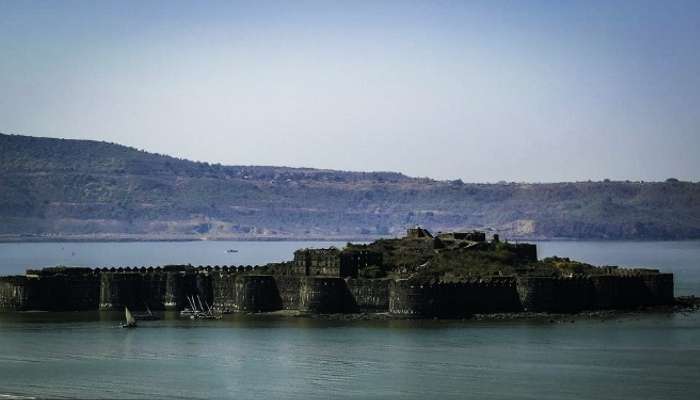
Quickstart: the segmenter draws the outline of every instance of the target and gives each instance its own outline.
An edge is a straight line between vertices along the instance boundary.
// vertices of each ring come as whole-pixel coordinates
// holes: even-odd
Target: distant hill
[[[396,235],[414,224],[434,230],[489,229],[510,238],[641,239],[700,238],[700,184],[673,180],[662,182],[590,182],[535,184],[514,183],[478,184],[415,178],[392,172],[356,172],[264,166],[226,166],[183,160],[106,142],[44,138],[0,134],[0,239],[91,239],[356,238]]]

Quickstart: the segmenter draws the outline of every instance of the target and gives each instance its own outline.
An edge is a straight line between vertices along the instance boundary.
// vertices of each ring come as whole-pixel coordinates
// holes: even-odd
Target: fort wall
[[[341,278],[333,277],[308,277],[301,279],[299,291],[299,310],[304,311],[318,313],[340,313],[353,311],[354,305],[348,302],[350,295],[345,280]]]
[[[482,279],[473,279],[469,281],[452,285],[454,302],[460,307],[460,310],[466,310],[467,314],[482,313],[509,312],[517,312],[523,310],[517,292],[515,279],[511,277],[493,277]]]
[[[294,276],[278,276],[280,275],[274,277],[281,302],[281,308],[287,310],[298,310],[300,307],[300,292],[302,277]]]
[[[588,277],[559,278],[543,277],[525,277],[517,279],[517,288],[519,297],[524,310],[538,312],[575,312],[583,310],[606,309],[620,309],[643,306],[669,304],[673,303],[673,275],[660,273],[656,274],[622,274],[597,275]]]
[[[296,275],[305,276],[315,276],[348,277],[357,278],[359,269],[365,267],[372,265],[378,266],[382,265],[382,254],[364,249],[360,246],[355,246],[354,248],[341,251],[335,248],[321,249],[305,249],[297,250],[294,254],[294,270]]]
[[[220,310],[256,312],[284,309],[320,313],[342,313],[360,311],[390,312],[394,314],[423,317],[442,316],[465,316],[476,313],[532,311],[537,312],[575,312],[583,310],[626,308],[650,305],[669,304],[673,303],[673,274],[631,270],[613,270],[608,273],[586,277],[557,278],[551,277],[498,277],[478,279],[455,283],[423,283],[411,280],[345,278],[325,276],[269,275],[256,274],[252,267],[213,267],[168,266],[159,268],[48,269],[28,272],[26,276],[0,277],[0,311],[40,310],[53,311],[78,310],[120,310],[126,306],[137,311],[148,307],[154,310],[172,309],[179,310],[190,305],[186,299],[192,295]]]
[[[586,278],[563,278],[541,277],[517,278],[517,291],[524,311],[539,312],[574,312],[594,308],[594,301],[595,291],[590,279]]]
[[[326,249],[303,249],[295,251],[294,256],[294,262],[296,266],[297,275],[310,276],[339,276],[340,272],[340,250],[333,248]]]
[[[93,270],[88,268],[76,268],[57,267],[47,268],[39,271],[29,270],[25,279],[23,293],[25,297],[22,308],[51,311],[89,310],[97,307],[99,296],[99,279]]]
[[[28,279],[24,276],[7,276],[3,277],[0,277],[0,311],[18,311],[27,309],[28,294],[27,291],[27,283]]]
[[[478,313],[509,312],[521,311],[522,307],[517,293],[515,280],[511,278],[496,278],[492,279],[483,279],[454,283],[443,283],[427,284],[406,279],[393,281],[389,287],[389,311],[394,314],[430,317],[437,316],[458,317]]]
[[[389,310],[389,295],[390,279],[347,279],[346,284],[354,302],[353,306],[360,310],[367,311],[379,311],[381,312]]]
[[[643,283],[651,299],[650,304],[661,305],[674,303],[674,277],[672,273],[659,273],[657,274],[648,274],[642,275]]]
[[[251,312],[257,312],[272,311],[281,309],[281,299],[273,276],[246,275],[239,275],[225,278],[229,285],[227,291],[219,294],[223,294],[223,298],[215,297],[214,304],[220,306],[225,305],[225,308],[232,311]]]

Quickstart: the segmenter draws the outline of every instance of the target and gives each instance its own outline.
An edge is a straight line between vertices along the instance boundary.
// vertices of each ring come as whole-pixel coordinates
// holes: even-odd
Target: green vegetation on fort
[[[382,278],[387,277],[397,279],[408,278],[426,282],[460,282],[471,279],[511,276],[525,276],[560,277],[574,274],[589,275],[597,270],[594,266],[560,258],[549,258],[542,261],[537,261],[536,245],[503,242],[496,238],[489,241],[482,232],[432,234],[428,231],[420,228],[409,229],[409,236],[395,239],[381,239],[366,245],[348,244],[343,253],[358,253],[363,252],[381,254],[380,262],[359,266],[358,275],[364,278]]]
[[[566,258],[554,257],[538,260],[536,246],[532,244],[501,241],[497,235],[489,239],[483,232],[457,232],[433,234],[423,228],[411,228],[405,237],[390,239],[380,239],[367,244],[348,243],[343,249],[303,249],[296,252],[294,261],[264,267],[265,273],[305,274],[311,276],[325,275],[358,277],[365,279],[408,279],[429,283],[446,283],[463,282],[475,279],[506,277],[535,277],[558,278],[579,277],[615,273],[616,267],[601,268]]]
[[[184,160],[113,144],[93,141],[52,139],[0,134],[0,238],[70,236],[93,238],[326,238],[396,236],[409,226],[422,225],[432,230],[493,229],[510,238],[665,239],[700,238],[700,184],[669,179],[665,182],[591,182],[536,184],[475,184],[408,177],[399,173],[383,172],[369,173],[263,166],[225,166]],[[487,257],[482,264],[491,264]]]

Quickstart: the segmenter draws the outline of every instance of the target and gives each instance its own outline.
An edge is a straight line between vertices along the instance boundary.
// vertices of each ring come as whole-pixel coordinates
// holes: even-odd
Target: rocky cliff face
[[[536,238],[658,239],[700,238],[700,184],[674,181],[649,183],[635,182],[588,182],[541,184],[504,183],[500,184],[471,184],[458,181],[438,181],[388,172],[369,173],[278,167],[225,166],[187,161],[103,142],[53,139],[0,134],[0,239],[64,238],[113,239],[280,238],[358,238],[397,235],[407,227],[419,224],[434,231],[479,228],[490,228],[509,237]]]

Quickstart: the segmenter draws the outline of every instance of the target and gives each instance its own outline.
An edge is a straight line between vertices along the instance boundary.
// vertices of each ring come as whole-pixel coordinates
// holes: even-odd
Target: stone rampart
[[[279,295],[275,280],[272,276],[243,275],[238,277],[235,283],[236,287],[237,307],[233,310],[252,312],[259,312],[279,310],[282,306],[282,301]]]
[[[22,309],[30,310],[57,311],[88,310],[97,308],[99,297],[99,276],[92,269],[82,268],[53,267],[38,271],[29,271],[23,283],[21,293],[24,298],[20,301]]]
[[[406,279],[402,279],[391,282],[390,286],[389,295],[389,311],[394,314],[418,316],[437,316],[448,310],[440,309],[444,302],[440,301],[447,296],[440,296],[439,289],[436,285],[423,284]]]
[[[301,280],[299,291],[299,309],[303,311],[319,313],[340,313],[354,311],[354,305],[348,301],[350,296],[347,285],[344,279],[332,277],[306,277]]]
[[[102,310],[119,310],[128,307],[133,310],[138,309],[145,309],[147,305],[150,307],[152,304],[147,304],[142,288],[145,274],[120,271],[113,273],[102,273],[100,279],[100,297],[99,308]]]
[[[524,311],[539,312],[574,312],[593,308],[595,291],[590,278],[564,278],[542,277],[517,278],[517,290]]]
[[[304,278],[297,276],[278,275],[274,276],[281,302],[282,309],[289,310],[298,310],[300,307],[300,294],[301,282]]]
[[[211,276],[211,285],[213,292],[213,300],[214,307],[221,310],[255,312],[272,311],[282,309],[282,302],[274,277],[267,275],[242,275],[238,273],[222,273]]]
[[[466,311],[467,314],[482,313],[507,312],[518,312],[522,309],[517,292],[515,279],[511,277],[493,277],[481,279],[472,279],[468,281],[452,284],[451,288],[453,292],[451,301],[457,305],[460,315]]]
[[[492,278],[453,283],[422,283],[406,279],[393,281],[389,287],[389,311],[394,314],[408,315],[428,317],[437,316],[454,317],[465,316],[476,313],[507,312],[516,312],[522,310],[517,293],[515,280],[511,278]]]
[[[673,275],[649,270],[621,270],[612,268],[599,275],[565,278],[543,277],[494,277],[454,283],[423,283],[411,280],[343,278],[339,277],[255,274],[253,266],[221,267],[166,266],[87,269],[58,268],[28,271],[26,276],[0,277],[0,310],[41,310],[52,311],[75,310],[120,310],[126,306],[137,311],[148,307],[153,310],[171,309],[180,310],[189,306],[188,297],[199,297],[202,302],[223,310],[254,312],[284,309],[323,313],[336,313],[362,311],[388,311],[395,314],[419,316],[464,316],[477,313],[532,311],[539,312],[575,312],[583,310],[623,308],[673,303]]]
[[[121,309],[125,306],[135,310],[142,310],[147,307],[153,310],[179,310],[189,305],[187,296],[200,296],[201,301],[211,304],[212,300],[212,293],[211,284],[206,269],[194,268],[187,266],[166,266],[153,268],[153,267],[105,269],[100,270],[100,295],[99,308],[103,310]]]
[[[221,272],[214,272],[210,277],[212,290],[213,304],[215,308],[222,310],[234,310],[238,308],[236,293],[236,279],[238,276],[238,272],[219,271]]]
[[[673,293],[674,287],[672,274],[647,274],[619,275],[604,275],[591,277],[594,289],[594,308],[629,308],[650,305],[669,304],[673,302]]]
[[[0,277],[0,311],[19,311],[27,309],[28,294],[27,291],[27,283],[28,279],[24,276],[7,276],[3,277]]]
[[[389,307],[389,293],[390,279],[347,279],[346,283],[354,302],[354,306],[361,310],[372,311],[388,311]]]
[[[575,312],[583,310],[606,309],[620,309],[652,305],[669,304],[673,302],[673,274],[637,274],[615,273],[617,274],[598,275],[587,277],[555,278],[549,277],[530,277],[518,278],[518,293],[524,310],[538,312]]]
[[[643,284],[646,288],[651,299],[650,304],[662,305],[665,304],[671,304],[675,301],[674,296],[674,277],[672,273],[659,273],[655,274],[646,274],[642,275]]]

